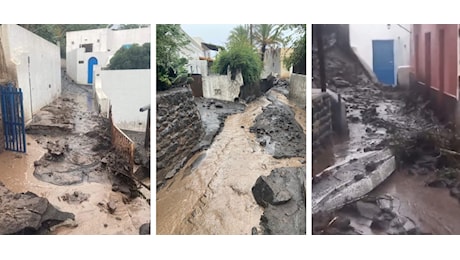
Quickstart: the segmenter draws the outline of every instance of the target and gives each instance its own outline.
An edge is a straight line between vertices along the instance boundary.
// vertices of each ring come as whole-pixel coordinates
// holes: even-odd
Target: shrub
[[[233,45],[227,50],[222,50],[217,56],[212,68],[214,72],[221,74],[227,74],[227,68],[229,67],[233,77],[239,71],[241,71],[245,86],[246,85],[259,81],[261,72],[262,72],[263,64],[258,53],[252,46],[245,44],[241,44],[239,45]]]

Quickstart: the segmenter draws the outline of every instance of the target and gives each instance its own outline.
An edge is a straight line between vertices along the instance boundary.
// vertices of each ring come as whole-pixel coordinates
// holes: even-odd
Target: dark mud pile
[[[305,184],[306,174],[305,167],[299,167],[297,168],[278,168],[273,170],[269,176],[260,176],[253,187],[252,192],[257,203],[264,208],[264,212],[260,220],[260,228],[254,227],[252,231],[253,234],[282,234],[286,235],[291,234],[306,234],[306,199]],[[266,152],[276,158],[305,157],[306,151],[306,136],[301,127],[295,119],[295,115],[291,108],[277,99],[270,91],[266,95],[268,100],[273,102],[262,109],[262,113],[257,116],[254,121],[254,125],[250,128],[250,132],[255,133],[259,144],[264,147]],[[288,88],[288,85],[283,82],[277,88]]]
[[[261,234],[270,235],[297,235],[306,234],[306,197],[305,184],[306,174],[305,167],[290,168],[286,167],[274,169],[268,176],[260,176],[253,187],[252,192],[257,203],[265,209],[261,219],[260,225],[261,229]],[[253,228],[253,234],[258,234],[257,228]]]
[[[305,140],[306,137],[300,125],[296,122],[294,112],[286,105],[269,95],[268,98],[273,103],[263,108],[263,112],[256,117],[254,124],[250,129],[250,132],[256,133],[258,141],[261,146],[265,147],[267,152],[277,159],[292,157],[304,157],[306,152]]]
[[[46,234],[52,227],[69,219],[74,221],[75,217],[74,214],[60,211],[50,204],[48,200],[30,192],[24,193],[14,193],[9,190],[0,182],[0,234]]]
[[[35,115],[31,123],[25,131],[48,151],[42,158],[34,163],[35,168],[34,175],[39,180],[57,185],[76,185],[84,182],[113,183],[117,189],[133,197],[137,196],[138,184],[131,178],[127,160],[123,158],[112,148],[110,126],[109,119],[98,116],[93,107],[92,91],[89,87],[78,85],[63,79],[62,84],[62,95]]]

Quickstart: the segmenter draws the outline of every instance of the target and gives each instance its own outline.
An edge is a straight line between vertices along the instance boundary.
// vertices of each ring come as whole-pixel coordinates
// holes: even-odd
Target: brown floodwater
[[[398,206],[398,211],[401,215],[409,217],[415,221],[420,227],[422,231],[434,234],[460,234],[460,206],[458,200],[451,196],[448,189],[444,188],[436,188],[424,186],[428,176],[409,175],[405,169],[394,173],[383,183],[374,190],[370,195],[381,195],[388,194],[395,198]]]
[[[120,192],[112,192],[112,186],[108,179],[101,182],[84,182],[79,184],[67,186],[60,186],[41,181],[34,177],[34,161],[38,161],[47,151],[32,136],[26,134],[27,144],[27,154],[17,153],[6,151],[0,154],[0,180],[10,190],[17,193],[29,191],[47,199],[59,210],[74,213],[76,227],[62,226],[51,232],[51,234],[77,234],[81,235],[104,234],[139,234],[139,228],[142,224],[151,222],[150,206],[145,199],[137,198],[127,204],[123,204],[123,196]],[[57,140],[67,138],[72,148],[69,157],[79,163],[86,163],[86,159],[90,161],[92,144],[81,145],[79,136],[84,133],[93,129],[97,123],[92,120],[92,97],[89,91],[68,82],[63,81],[63,95],[75,100],[75,127],[74,132],[78,135],[49,138],[49,140]],[[89,199],[78,204],[70,204],[60,198],[67,193],[72,195],[76,190],[89,195]],[[113,214],[108,213],[105,206],[110,201],[114,201],[117,208]],[[143,188],[143,194],[150,198],[150,192]]]
[[[260,98],[248,105],[244,112],[232,115],[228,117],[222,130],[208,150],[195,155],[187,163],[164,188],[158,191],[156,197],[157,234],[251,234],[251,228],[258,225],[264,209],[258,205],[253,197],[251,189],[260,175],[269,175],[274,168],[290,166],[291,167],[300,167],[304,158],[275,159],[269,154],[264,152],[264,147],[260,146],[255,137],[249,130],[256,116],[262,112],[261,108],[271,103],[265,98]]]

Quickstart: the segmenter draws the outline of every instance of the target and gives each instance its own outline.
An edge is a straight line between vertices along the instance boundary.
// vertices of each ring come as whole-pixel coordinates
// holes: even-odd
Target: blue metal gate
[[[1,100],[1,108],[5,140],[5,146],[6,150],[8,150],[26,153],[25,122],[24,124],[23,94],[21,88],[14,88],[10,83],[6,86],[0,86]]]

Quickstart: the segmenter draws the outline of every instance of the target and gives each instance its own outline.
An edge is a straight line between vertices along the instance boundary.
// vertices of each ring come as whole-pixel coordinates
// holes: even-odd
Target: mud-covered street
[[[373,83],[360,65],[336,45],[326,47],[326,74],[329,88],[341,95],[346,104],[346,110],[349,133],[346,137],[334,136],[332,145],[326,146],[313,156],[313,197],[315,202],[315,189],[327,183],[333,183],[329,174],[346,174],[346,169],[355,169],[361,162],[365,174],[351,175],[348,184],[342,183],[343,187],[336,187],[338,193],[347,191],[356,193],[342,194],[346,202],[338,203],[338,199],[329,203],[338,207],[331,211],[321,211],[322,202],[316,206],[318,211],[313,217],[313,234],[458,234],[460,226],[456,220],[459,216],[460,210],[456,193],[458,185],[456,165],[458,165],[455,149],[458,141],[446,125],[441,124],[428,109],[429,102],[423,99],[419,92]],[[369,162],[363,159],[373,154],[384,153],[385,149],[390,149],[396,161],[395,170],[385,169],[391,175],[382,182],[365,183],[366,175],[381,169],[382,161]],[[315,85],[320,86],[317,66],[314,70]],[[373,190],[352,200],[353,195],[361,194],[358,190]],[[353,170],[349,174],[356,174]]]
[[[150,223],[149,191],[123,175],[127,173],[124,168],[125,163],[111,147],[109,119],[99,117],[94,106],[92,92],[90,87],[76,84],[68,80],[63,71],[61,96],[51,104],[45,107],[33,117],[33,121],[27,127],[28,154],[21,154],[6,152],[0,154],[0,161],[2,168],[0,175],[0,180],[9,191],[16,193],[30,192],[47,199],[56,209],[73,214],[73,217],[36,232],[47,234],[139,234],[142,225]]]
[[[248,104],[235,114],[230,115],[220,124],[221,128],[209,148],[195,154],[167,184],[157,192],[157,234],[238,234],[289,233],[305,233],[305,194],[303,194],[305,181],[305,111],[289,103],[285,96],[274,89],[263,96]],[[260,176],[268,176],[273,170],[282,168],[281,176],[292,175],[299,178],[289,190],[293,195],[289,204],[285,204],[298,219],[284,225],[294,227],[290,230],[269,216],[271,229],[260,223],[265,209],[257,203],[253,193],[256,182]],[[209,114],[214,114],[213,110],[226,109],[225,102],[212,101],[210,106],[206,107],[207,101],[198,101],[204,125],[210,125],[213,131],[217,124]],[[277,108],[291,114],[292,118],[280,116],[279,112],[272,112],[273,119],[270,114],[261,117],[261,115]],[[278,127],[282,125],[285,129],[275,127],[277,118],[291,122],[278,123]],[[224,108],[214,108],[214,103],[218,103]],[[276,130],[283,137],[274,138]],[[205,133],[205,141],[213,140]],[[269,128],[267,121],[271,123],[273,128]],[[304,169],[297,173],[295,169]],[[286,140],[292,141],[287,145]],[[277,213],[264,213],[269,215]]]

